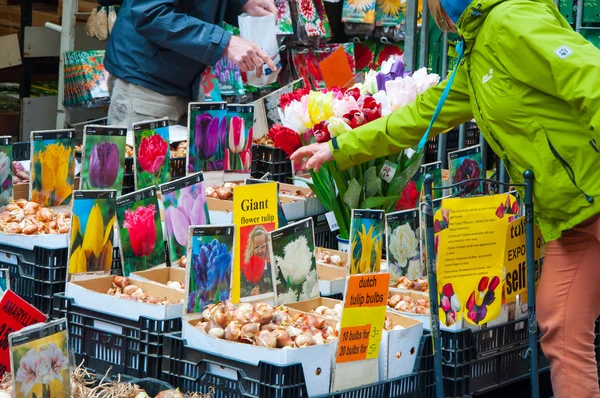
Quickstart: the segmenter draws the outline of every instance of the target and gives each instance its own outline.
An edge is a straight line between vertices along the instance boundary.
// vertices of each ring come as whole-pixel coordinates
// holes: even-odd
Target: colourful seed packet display
[[[375,24],[375,12],[376,0],[344,0],[342,16],[342,22],[347,22],[371,24]]]
[[[278,35],[289,35],[294,33],[291,15],[289,0],[275,0],[275,4],[277,8],[278,12],[278,17],[276,22],[277,30]]]
[[[120,193],[123,183],[127,130],[125,127],[119,127],[90,125],[84,127],[82,162],[82,167],[80,183],[80,188],[86,190],[98,190],[113,189]]]
[[[227,148],[227,105],[225,102],[209,102],[207,103],[190,103],[188,109],[189,120],[188,125],[189,134],[188,139],[187,166],[188,172],[209,171],[224,170],[225,151]]]
[[[12,172],[12,160],[13,158],[12,153],[11,136],[2,136],[0,139],[0,207],[6,205],[12,201],[14,197],[13,191]]]
[[[252,157],[251,149],[252,145],[254,114],[254,107],[250,105],[227,105],[227,147],[225,150],[225,171],[242,171],[249,172],[251,167]]]
[[[189,243],[187,248],[186,287],[186,310],[188,314],[201,312],[206,305],[219,303],[231,299],[231,291],[232,271],[235,225],[206,225],[189,227]]]
[[[172,182],[160,185],[162,200],[165,211],[165,221],[167,232],[167,242],[170,262],[173,264],[186,255],[188,235],[190,226],[203,225],[210,224],[209,214],[202,173],[197,173]]]
[[[398,25],[404,21],[404,15],[401,4],[401,1],[397,0],[376,0],[376,26],[385,26],[394,27]]]
[[[416,208],[411,210],[402,211],[386,214],[387,259],[388,267],[388,272],[390,272],[390,284],[395,285],[402,276],[406,277],[411,280],[414,280],[422,277],[420,242],[419,213]]]
[[[114,227],[116,220],[116,203],[117,191],[112,190],[104,191],[75,191],[73,196],[70,239],[69,246],[69,264],[68,273],[73,274],[89,272],[110,272],[113,258],[113,249]]]
[[[121,255],[124,276],[128,276],[132,272],[140,271],[163,265],[167,262],[166,251],[163,239],[163,233],[158,201],[155,188],[151,187],[146,189],[133,192],[117,199],[117,218],[119,227]]]
[[[364,210],[352,209],[350,232],[350,251],[349,255],[350,275],[371,273],[380,271],[380,267],[383,243],[383,234],[385,226],[384,210]]]
[[[137,123],[133,123],[136,168],[135,166],[136,182],[136,189],[138,190],[168,182],[171,178],[170,169],[170,156],[169,133],[168,120],[166,118],[156,120]]]
[[[314,225],[312,217],[286,226],[269,233],[269,243],[271,262],[274,266],[276,290],[277,295],[276,304],[281,305],[314,298],[320,296],[314,251]]]
[[[8,342],[10,347],[13,388],[12,394],[16,398],[59,398],[72,396],[70,387],[71,375],[69,360],[67,319],[60,319],[52,322],[37,324],[13,333],[8,336]]]
[[[55,130],[53,131],[35,131],[31,133],[31,163],[30,196],[31,200],[44,207],[61,206],[70,204],[74,187],[75,151],[75,130]]]
[[[448,153],[451,184],[455,184],[472,179],[485,178],[486,174],[483,166],[481,154],[481,146],[478,145]],[[484,184],[479,181],[473,181],[459,186],[452,189],[452,196],[463,197],[482,195]]]

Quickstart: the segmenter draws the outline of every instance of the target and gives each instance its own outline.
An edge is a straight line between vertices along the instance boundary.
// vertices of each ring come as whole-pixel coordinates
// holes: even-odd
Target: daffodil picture
[[[227,147],[224,154],[224,171],[250,171],[252,160],[252,152],[251,150],[253,137],[254,105],[227,105]]]
[[[235,225],[226,225],[194,226],[189,227],[189,243],[187,255],[186,280],[186,310],[188,314],[201,312],[207,304],[215,304],[231,299],[231,289],[234,240],[235,236]]]
[[[143,189],[171,181],[170,164],[170,148],[168,120],[166,118],[152,121],[133,123],[135,155],[135,177],[136,175],[135,185],[137,190]]]
[[[353,209],[351,217],[350,238],[350,257],[349,261],[350,267],[350,274],[363,274],[379,272],[382,254],[383,240],[383,234],[385,226],[384,210],[361,210]]]
[[[167,261],[166,249],[163,237],[163,231],[156,188],[152,187],[134,192],[117,198],[117,217],[119,228],[121,255],[124,276],[129,276],[130,272],[143,271],[161,265],[165,265]]]
[[[117,192],[113,190],[103,191],[75,191],[72,203],[72,222],[69,246],[69,274],[74,274],[90,272],[110,272],[113,258],[113,248],[114,228],[116,221],[116,202]]]
[[[314,298],[320,296],[314,251],[314,226],[312,217],[286,226],[269,233],[271,264],[274,264],[275,280],[275,287],[277,296],[276,301],[277,305],[281,305]]]
[[[31,175],[30,192],[31,200],[45,207],[61,206],[70,204],[74,187],[75,147],[74,130],[57,130],[53,131],[39,131],[31,133]]]
[[[12,165],[12,145],[10,144],[11,138],[10,136],[0,137],[0,207],[9,204],[13,199]]]
[[[211,171],[224,170],[224,164],[225,152],[228,148],[227,133],[227,102],[209,102],[207,103],[190,103],[188,110],[189,119],[188,130],[189,128],[187,163],[187,172]]]
[[[413,280],[423,277],[422,273],[420,245],[419,213],[417,209],[414,209],[386,214],[386,233],[388,272],[390,272],[390,283],[393,285],[397,284],[399,278],[404,276],[411,280]]]
[[[120,194],[123,181],[126,143],[127,129],[123,127],[99,126],[90,125],[84,127],[82,166],[80,184],[81,189],[90,190],[115,190]]]
[[[171,264],[177,263],[182,257],[186,256],[186,249],[188,241],[188,231],[191,226],[197,226],[210,224],[209,214],[204,186],[202,173],[196,173],[169,183],[164,184],[160,186],[163,204],[165,211],[165,221],[167,232],[167,242]]]
[[[71,396],[67,322],[65,318],[48,323],[40,323],[10,334],[8,337],[10,349],[10,361],[13,384],[13,398],[62,398]]]
[[[342,22],[347,22],[371,24],[375,24],[376,4],[376,0],[344,0],[342,15]]]

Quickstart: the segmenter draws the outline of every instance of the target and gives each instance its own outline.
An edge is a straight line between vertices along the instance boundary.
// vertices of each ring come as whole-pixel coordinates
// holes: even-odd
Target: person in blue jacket
[[[238,66],[242,72],[256,70],[257,76],[261,75],[264,62],[274,71],[276,66],[266,52],[253,43],[232,35],[220,26],[222,21],[236,21],[237,16],[244,12],[254,16],[264,16],[270,13],[277,14],[277,8],[272,0],[124,0],[109,39],[104,62],[105,69],[110,73],[108,82],[111,99],[108,115],[108,122],[113,125],[121,125],[130,128],[132,123],[167,116],[171,122],[177,122],[187,113],[187,104],[192,100],[202,100],[204,95],[200,87],[200,76],[205,67],[214,65],[223,55]]]

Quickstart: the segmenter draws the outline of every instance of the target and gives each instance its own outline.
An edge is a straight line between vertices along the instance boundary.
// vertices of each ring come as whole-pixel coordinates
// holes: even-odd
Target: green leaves
[[[362,191],[362,187],[356,179],[352,179],[348,187],[346,192],[343,197],[343,202],[347,205],[349,209],[357,209],[360,202],[360,195]]]

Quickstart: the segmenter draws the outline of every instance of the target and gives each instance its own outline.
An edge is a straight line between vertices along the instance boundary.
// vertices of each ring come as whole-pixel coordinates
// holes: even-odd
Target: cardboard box
[[[341,267],[337,265],[329,264],[326,263],[322,261],[317,260],[317,263],[327,267],[342,268],[347,268],[348,266],[348,262],[349,256],[347,252],[344,252],[337,250],[326,248],[316,248],[316,252],[318,250],[330,255],[331,256],[336,255],[340,257],[345,265],[344,267]]]
[[[138,320],[140,316],[161,320],[175,318],[183,316],[183,303],[176,304],[164,305],[140,303],[125,299],[118,298],[105,294],[112,286],[112,282],[113,276],[109,275],[82,280],[67,283],[66,290],[66,295],[74,299],[75,303],[79,306],[134,320]],[[139,287],[147,294],[161,298],[163,297],[172,302],[176,302],[184,299],[184,293],[153,283],[136,280],[135,285]]]
[[[305,313],[310,313],[320,306],[325,306],[332,309],[339,304],[343,304],[342,300],[338,300],[327,298],[322,297],[318,297],[313,299],[301,301],[294,303],[285,304],[285,307]]]
[[[304,201],[306,204],[306,216],[312,216],[325,213],[326,211],[320,201],[317,197],[309,197],[309,198],[283,194],[280,193],[280,197],[287,197]],[[287,190],[293,192],[300,191],[304,196],[313,192],[310,188],[287,184],[281,183],[279,185],[280,190]]]
[[[331,295],[340,293],[344,294],[346,287],[348,273],[347,272],[347,268],[343,267],[334,266],[317,263],[318,282],[321,295]]]
[[[405,329],[387,331],[383,331],[380,345],[379,358],[379,379],[382,381],[402,376],[413,372],[414,367],[418,354],[418,350],[421,338],[423,334],[423,324],[418,320],[414,319],[388,311],[387,316],[391,319],[393,324],[403,326]]]
[[[168,282],[172,281],[184,283],[185,279],[185,272],[186,272],[184,268],[168,267],[164,267],[162,268],[158,268],[142,271],[134,272],[130,274],[129,278],[133,280],[138,280],[146,282],[153,283],[166,286]],[[183,291],[184,290],[176,289],[175,290]]]
[[[29,183],[18,183],[13,186],[14,200],[23,199],[29,200]]]
[[[200,319],[184,320],[182,335],[187,341],[187,345],[193,348],[235,360],[255,365],[262,361],[277,365],[287,365],[297,363],[302,365],[307,388],[309,396],[329,394],[333,363],[335,359],[338,341],[327,344],[300,348],[286,349],[273,349],[219,339],[209,335],[195,328]],[[214,366],[211,370],[214,375],[231,378],[231,370],[221,366]],[[292,309],[289,314],[294,314]]]

